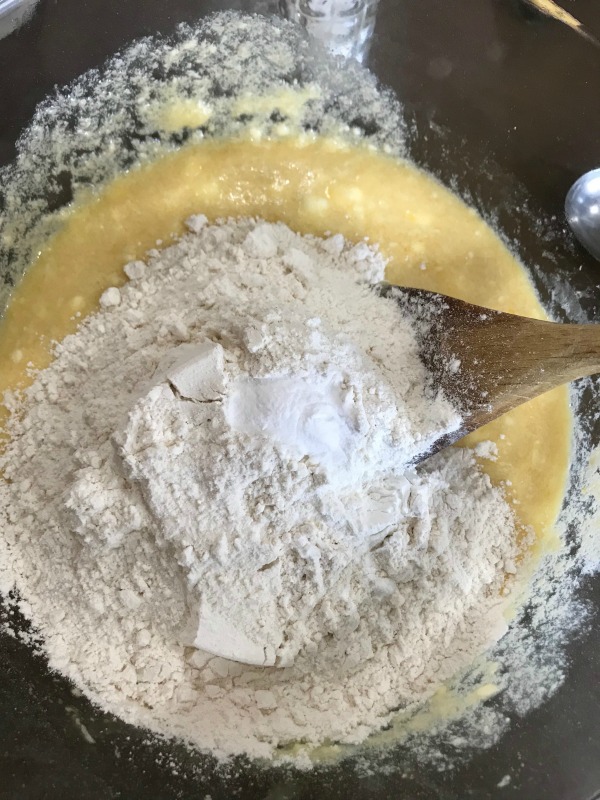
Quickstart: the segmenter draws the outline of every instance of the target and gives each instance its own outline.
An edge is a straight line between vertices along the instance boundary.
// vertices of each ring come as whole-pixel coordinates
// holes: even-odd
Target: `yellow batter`
[[[96,196],[85,199],[65,214],[63,224],[25,275],[0,325],[0,391],[25,383],[28,363],[40,369],[50,362],[49,344],[75,330],[81,317],[95,309],[100,295],[108,286],[124,283],[123,264],[142,256],[159,241],[164,246],[183,231],[183,220],[192,213],[204,213],[211,219],[226,216],[259,216],[270,221],[280,220],[301,233],[339,232],[353,241],[365,238],[378,243],[389,261],[387,278],[392,282],[434,290],[504,311],[544,318],[544,312],[524,271],[489,227],[458,198],[416,167],[370,150],[324,139],[285,139],[274,141],[217,141],[189,146],[120,177]],[[515,410],[468,438],[470,442],[491,439],[498,445],[499,459],[483,465],[495,482],[505,481],[522,523],[533,528],[541,539],[550,533],[563,496],[570,451],[571,422],[566,388],[560,388]]]

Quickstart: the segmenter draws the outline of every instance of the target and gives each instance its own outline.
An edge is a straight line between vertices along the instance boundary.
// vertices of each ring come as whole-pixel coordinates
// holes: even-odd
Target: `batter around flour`
[[[328,231],[342,234],[352,241],[366,239],[379,245],[388,262],[386,276],[391,282],[446,293],[477,304],[541,319],[546,316],[526,273],[486,223],[452,193],[411,164],[332,140],[210,142],[188,147],[116,180],[96,198],[67,213],[63,226],[22,281],[0,326],[0,391],[25,382],[28,363],[42,368],[49,362],[49,342],[62,340],[95,307],[104,288],[124,282],[123,263],[139,258],[160,241],[163,245],[182,232],[185,218],[202,211],[211,219],[230,216],[256,216],[288,224],[293,230],[321,235]],[[468,442],[492,440],[498,449],[498,461],[483,465],[497,484],[507,482],[521,522],[543,536],[550,535],[563,496],[569,457],[571,426],[566,389],[560,388],[533,400],[469,437]]]
[[[340,477],[337,454],[347,445],[331,421],[330,409],[346,413],[348,384],[368,423],[355,429],[377,432],[376,420],[389,409],[379,376],[393,363],[393,325],[376,318],[377,298],[360,283],[386,279],[448,293],[482,305],[538,317],[545,316],[525,273],[488,226],[449,191],[408,163],[334,140],[306,139],[218,141],[189,146],[129,173],[65,213],[63,223],[18,286],[0,329],[0,392],[34,382],[23,423],[12,417],[7,432],[29,441],[54,407],[66,422],[55,429],[57,453],[72,453],[77,466],[60,498],[51,497],[53,451],[40,441],[40,458],[45,458],[50,521],[38,544],[61,563],[79,564],[66,589],[75,596],[79,585],[97,587],[87,619],[104,627],[96,642],[85,627],[60,638],[61,619],[43,619],[51,665],[65,672],[98,702],[124,718],[224,754],[272,755],[275,748],[300,739],[314,746],[324,739],[355,743],[390,722],[395,710],[427,696],[466,664],[465,653],[481,651],[499,633],[496,603],[519,563],[514,526],[548,539],[562,497],[569,457],[570,423],[566,389],[555,390],[500,419],[457,447],[392,486],[403,507],[393,509],[380,489],[372,496],[378,513],[402,515],[397,534],[370,542],[361,567],[352,536],[314,556],[313,517],[342,515],[356,528],[348,481]],[[233,518],[260,526],[265,513],[275,525],[293,518],[297,539],[259,562],[266,578],[287,591],[303,632],[301,644],[275,668],[246,666],[193,649],[194,630],[174,636],[173,628],[196,611],[196,587],[243,579],[245,550],[225,525]],[[268,364],[292,372],[294,335],[303,371],[314,365],[320,382],[280,385],[300,403],[326,405],[334,435],[322,453],[322,427],[310,428],[301,444],[310,457],[291,468],[279,452],[251,444],[261,421],[246,412],[249,374],[253,377],[251,402],[260,409],[265,380],[281,379]],[[190,496],[213,514],[206,531],[224,534],[211,551],[220,570],[197,557],[184,536],[172,534]],[[329,593],[317,566],[303,577],[309,589],[295,598],[293,559],[339,561],[343,591]],[[196,470],[195,453],[214,453],[202,468],[204,481],[164,488],[172,457]],[[28,568],[26,555],[16,568],[33,597],[49,579]],[[230,495],[231,464],[242,464],[234,486],[264,486],[260,496]],[[111,396],[109,373],[116,353],[120,384]],[[198,310],[181,305],[190,286],[201,300]],[[67,441],[83,417],[91,435]],[[374,360],[372,369],[357,358],[350,341]],[[52,530],[55,519],[70,519],[73,532]],[[186,425],[198,425],[199,437],[184,445]],[[320,601],[316,613],[301,606],[304,594]],[[314,461],[325,476],[312,494]],[[358,384],[338,379],[340,370],[361,376]],[[496,460],[482,459],[478,469],[476,455],[497,452]],[[18,411],[20,402],[9,392],[7,406]],[[376,614],[367,611],[374,596],[380,598]],[[420,613],[426,614],[427,636],[419,627]],[[272,312],[260,304],[272,295]],[[99,308],[71,338],[81,320]],[[272,544],[267,530],[259,545]],[[182,369],[192,358],[195,372]],[[311,316],[303,321],[303,301]]]

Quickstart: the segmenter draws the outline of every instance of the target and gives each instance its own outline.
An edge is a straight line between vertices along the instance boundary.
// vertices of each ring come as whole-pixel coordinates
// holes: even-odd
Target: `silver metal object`
[[[594,258],[600,260],[600,169],[594,169],[581,176],[572,186],[567,194],[565,201],[565,212],[568,223],[576,237]]]
[[[0,39],[7,36],[26,22],[27,22],[33,13],[36,4],[39,0],[0,0]]]

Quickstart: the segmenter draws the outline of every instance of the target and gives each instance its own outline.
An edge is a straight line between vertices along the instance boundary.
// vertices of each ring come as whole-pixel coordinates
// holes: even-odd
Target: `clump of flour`
[[[277,746],[296,740],[357,742],[389,722],[395,710],[424,699],[504,631],[500,593],[516,552],[514,517],[469,450],[446,450],[415,472],[405,466],[437,434],[460,426],[458,414],[428,385],[411,330],[393,300],[380,299],[369,286],[383,277],[383,259],[365,244],[350,246],[339,235],[323,240],[296,235],[284,226],[246,220],[209,225],[202,216],[189,220],[190,233],[171,247],[125,267],[129,283],[104,293],[100,310],[55,348],[55,360],[21,396],[8,396],[10,441],[0,460],[7,482],[0,486],[4,533],[0,542],[0,591],[16,585],[44,639],[51,666],[67,675],[100,705],[126,719],[217,752],[270,756]],[[243,650],[245,665],[198,648]]]

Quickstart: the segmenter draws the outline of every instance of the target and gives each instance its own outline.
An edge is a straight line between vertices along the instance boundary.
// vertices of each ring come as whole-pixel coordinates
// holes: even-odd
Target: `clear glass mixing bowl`
[[[541,16],[522,0],[479,0],[472,2],[425,0],[379,0],[369,65],[382,80],[393,88],[406,106],[412,156],[487,213],[494,212],[496,224],[532,269],[538,289],[559,317],[566,317],[560,298],[576,299],[585,317],[598,319],[599,266],[576,244],[566,229],[561,208],[570,182],[600,161],[597,134],[600,129],[600,49],[565,26]],[[511,797],[515,800],[589,800],[600,791],[600,663],[597,644],[600,627],[600,581],[589,576],[580,580],[580,597],[594,609],[583,630],[570,638],[568,676],[558,691],[536,711],[515,718],[504,737],[489,750],[476,750],[441,772],[431,765],[422,766],[399,746],[393,748],[370,770],[368,759],[350,759],[304,773],[282,767],[261,767],[237,758],[225,774],[212,759],[168,742],[146,742],[146,733],[95,710],[85,698],[74,695],[66,681],[49,673],[43,659],[5,632],[0,632],[0,797],[13,799],[194,798],[265,800],[352,799],[461,800]],[[278,5],[267,0],[231,3],[208,0],[41,0],[29,22],[0,39],[0,165],[13,159],[15,142],[39,101],[57,85],[65,84],[134,38],[157,32],[169,33],[177,24],[223,8],[276,13]],[[579,0],[568,7],[596,36],[600,36],[600,6],[590,0]],[[598,402],[591,391],[582,400],[594,441],[600,443]],[[78,720],[85,725],[94,743],[82,736]]]

